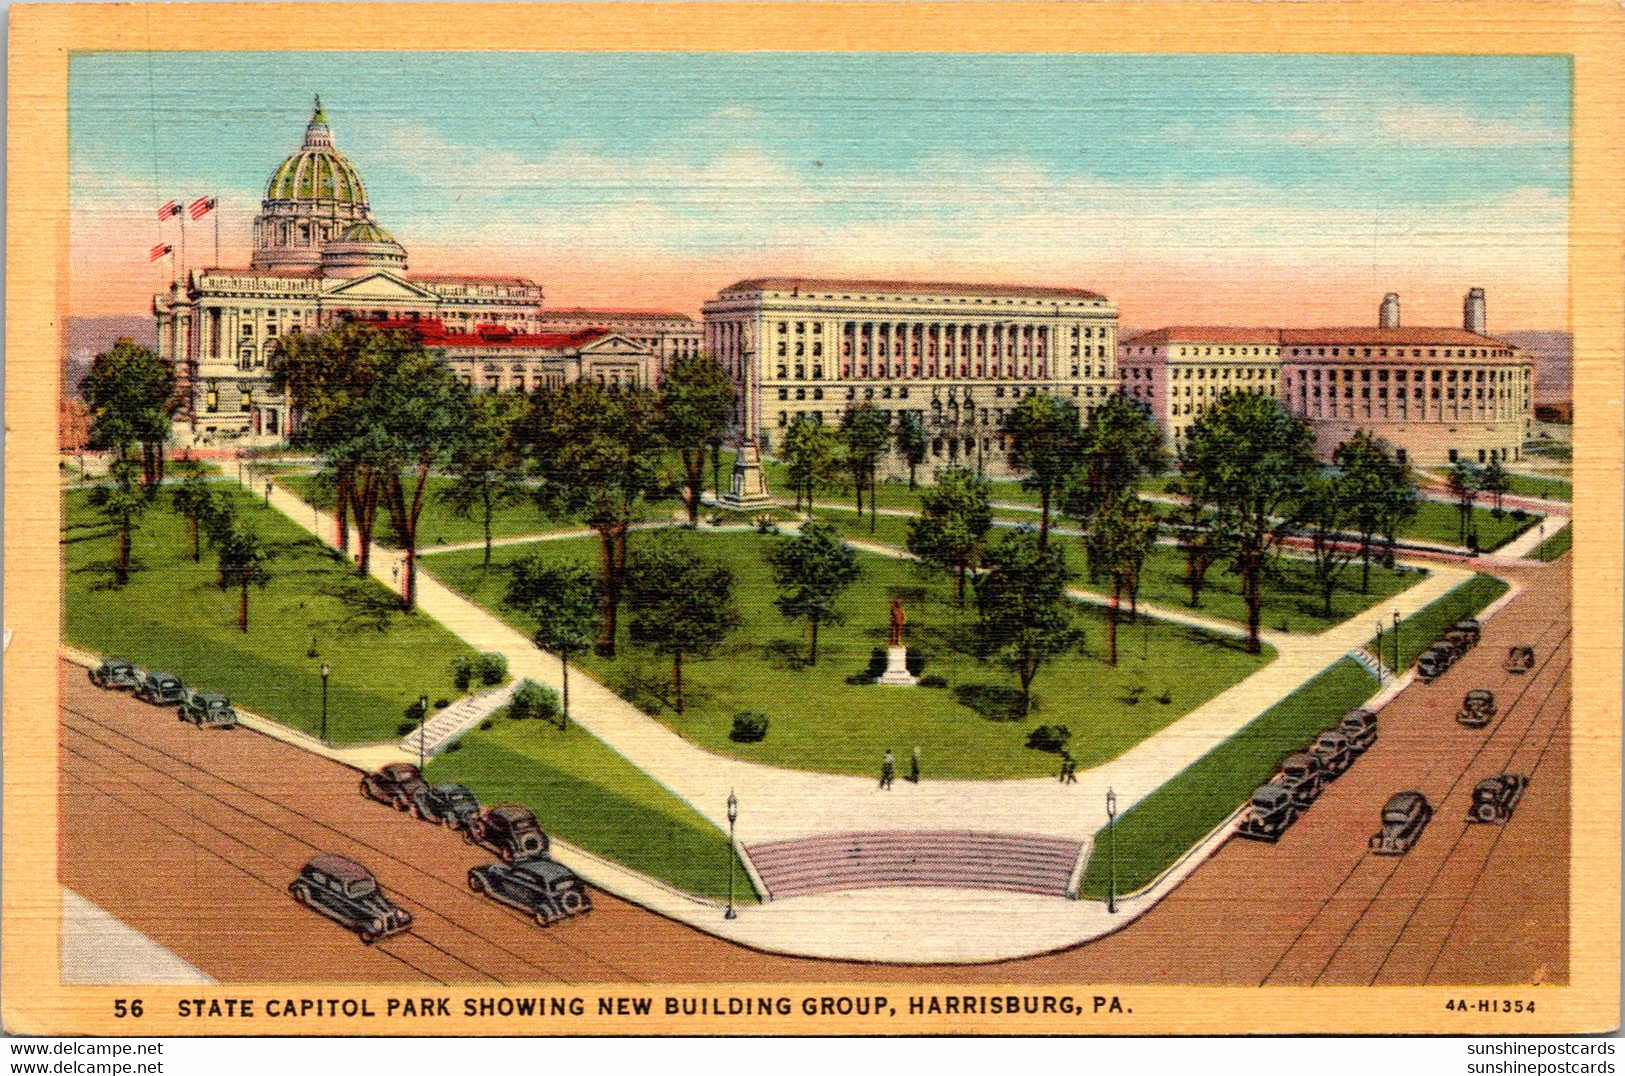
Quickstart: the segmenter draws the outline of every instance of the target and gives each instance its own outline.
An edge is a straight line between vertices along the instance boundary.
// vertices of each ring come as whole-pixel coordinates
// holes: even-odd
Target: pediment
[[[580,349],[582,353],[595,356],[614,355],[639,356],[649,356],[653,354],[648,347],[619,334],[612,333],[585,344]]]
[[[432,292],[408,282],[387,272],[381,271],[359,278],[340,282],[325,293],[331,297],[340,297],[356,299],[395,299],[432,300],[436,297]]]

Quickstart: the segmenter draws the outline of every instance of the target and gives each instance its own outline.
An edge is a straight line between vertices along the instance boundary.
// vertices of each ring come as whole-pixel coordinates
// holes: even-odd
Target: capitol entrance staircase
[[[1080,841],[1039,835],[946,831],[848,833],[752,843],[743,847],[771,899],[849,889],[899,887],[938,887],[1008,891],[1065,898],[1082,845]]]

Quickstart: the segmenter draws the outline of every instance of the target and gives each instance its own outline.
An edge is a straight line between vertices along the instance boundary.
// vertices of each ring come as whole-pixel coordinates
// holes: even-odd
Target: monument
[[[889,643],[887,650],[887,666],[883,674],[876,679],[876,684],[891,686],[915,686],[919,680],[907,670],[907,649],[903,642],[903,630],[906,619],[900,600],[894,597],[891,602]]]

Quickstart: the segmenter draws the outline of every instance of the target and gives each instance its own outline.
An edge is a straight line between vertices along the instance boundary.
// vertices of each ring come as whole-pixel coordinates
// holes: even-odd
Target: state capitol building
[[[1376,326],[1316,329],[1168,327],[1119,339],[1117,306],[1100,292],[1073,287],[774,276],[740,280],[703,304],[704,328],[681,312],[544,308],[542,286],[523,277],[410,273],[406,249],[374,218],[360,174],[338,150],[319,99],[300,146],[272,172],[253,230],[253,254],[248,268],[195,268],[154,299],[160,354],[175,364],[184,401],[176,436],[201,441],[243,437],[279,441],[297,419],[271,384],[268,367],[278,337],[353,320],[414,332],[476,389],[524,391],[586,379],[614,385],[654,385],[671,359],[704,351],[718,360],[740,392],[734,425],[743,445],[771,452],[791,424],[802,419],[837,425],[847,410],[871,404],[894,423],[910,413],[927,429],[926,473],[957,464],[995,475],[1008,474],[1002,424],[1019,399],[1045,392],[1076,403],[1081,417],[1116,392],[1147,405],[1173,452],[1181,448],[1190,425],[1228,391],[1267,393],[1312,424],[1322,459],[1359,430],[1370,430],[1412,464],[1519,459],[1533,422],[1533,356],[1486,334],[1484,291],[1469,291],[1461,328],[1400,327],[1398,296],[1384,298]],[[757,471],[734,490],[736,499],[759,502],[766,493]],[[883,470],[903,474],[905,464],[892,452]]]

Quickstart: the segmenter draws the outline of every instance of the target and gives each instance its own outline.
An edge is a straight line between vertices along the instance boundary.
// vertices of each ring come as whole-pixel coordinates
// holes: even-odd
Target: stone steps
[[[744,848],[771,899],[849,889],[917,886],[1006,891],[1066,897],[1082,842],[1036,835],[930,831],[839,834],[752,844]]]
[[[437,712],[401,741],[402,748],[409,753],[427,758],[438,754],[476,724],[507,704],[519,685],[517,680],[501,687],[463,697],[444,709]]]

